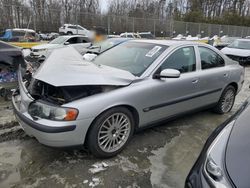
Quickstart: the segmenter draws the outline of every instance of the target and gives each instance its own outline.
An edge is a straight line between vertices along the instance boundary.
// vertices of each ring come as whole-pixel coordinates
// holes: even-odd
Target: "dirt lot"
[[[132,188],[139,187],[146,188],[150,187],[163,188],[171,187],[176,188],[183,187],[186,176],[193,164],[211,131],[236,111],[241,104],[249,95],[250,73],[250,68],[246,68],[246,75],[244,87],[237,97],[235,105],[231,113],[224,115],[219,115],[206,111],[187,116],[146,130],[135,135],[126,149],[119,156],[106,160],[99,160],[90,155],[85,150],[73,149],[61,150],[46,147],[40,144],[35,139],[27,137],[15,121],[12,112],[10,103],[0,101],[0,188],[9,187],[80,187],[128,187]],[[94,172],[101,170],[100,172]]]

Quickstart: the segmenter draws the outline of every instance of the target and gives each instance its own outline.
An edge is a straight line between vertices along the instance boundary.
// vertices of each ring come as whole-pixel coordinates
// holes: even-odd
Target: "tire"
[[[0,91],[0,95],[1,97],[5,97],[6,90],[4,89],[6,88],[1,88]]]
[[[236,90],[234,86],[230,85],[226,87],[222,93],[222,94],[219,101],[213,110],[215,112],[219,114],[224,114],[230,112],[234,104],[235,99],[236,95]]]
[[[67,35],[73,35],[73,33],[71,32],[67,32]]]
[[[89,132],[87,136],[87,144],[88,148],[92,154],[96,157],[101,158],[107,158],[115,156],[123,150],[131,139],[134,132],[135,122],[132,114],[127,108],[121,107],[118,107],[108,110],[105,112],[98,116],[91,126]],[[113,123],[115,122],[117,123],[114,126]]]

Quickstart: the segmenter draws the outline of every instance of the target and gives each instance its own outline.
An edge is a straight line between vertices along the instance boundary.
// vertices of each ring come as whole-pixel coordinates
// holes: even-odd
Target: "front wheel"
[[[134,132],[134,125],[135,125],[132,113],[127,109],[123,107],[118,107],[109,110],[100,115],[94,122],[90,128],[90,130],[87,139],[88,148],[94,156],[99,157],[106,158],[114,156],[124,149],[127,144],[131,138]]]
[[[236,90],[233,86],[229,85],[231,86],[227,86],[223,92],[219,101],[214,109],[215,112],[220,114],[229,113],[227,112],[231,111],[232,107],[233,107],[236,95]]]

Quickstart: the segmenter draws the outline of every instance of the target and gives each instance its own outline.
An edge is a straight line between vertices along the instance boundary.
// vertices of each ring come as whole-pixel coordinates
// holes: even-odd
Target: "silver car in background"
[[[86,145],[93,154],[98,157],[110,157],[119,153],[128,143],[135,131],[161,121],[206,108],[212,108],[217,112],[221,114],[229,112],[233,106],[236,94],[240,91],[244,81],[244,69],[236,62],[231,60],[216,49],[208,45],[194,42],[149,40],[133,40],[121,44],[99,55],[91,62],[82,61],[82,56],[70,47],[54,51],[40,68],[35,72],[30,80],[21,74],[25,71],[19,71],[19,90],[15,91],[12,99],[16,116],[26,133],[33,136],[41,143],[49,146],[60,147],[80,145]]]

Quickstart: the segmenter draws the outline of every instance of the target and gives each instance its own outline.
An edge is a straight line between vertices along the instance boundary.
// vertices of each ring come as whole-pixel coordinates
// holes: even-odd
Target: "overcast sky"
[[[99,1],[101,8],[102,13],[105,13],[107,11],[108,7],[108,5],[107,0],[99,0]]]

